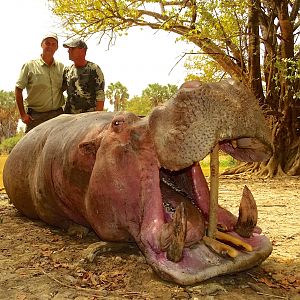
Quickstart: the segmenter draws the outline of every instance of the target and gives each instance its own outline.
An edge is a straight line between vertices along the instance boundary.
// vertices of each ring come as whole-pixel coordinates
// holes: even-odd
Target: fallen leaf
[[[269,287],[271,288],[275,288],[278,287],[269,280],[270,279],[265,278],[260,278],[259,280],[260,282],[265,284]]]

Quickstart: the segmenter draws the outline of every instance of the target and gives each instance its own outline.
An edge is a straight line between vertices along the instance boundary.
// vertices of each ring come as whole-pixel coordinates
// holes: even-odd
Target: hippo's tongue
[[[171,174],[166,171],[161,171],[161,177],[160,187],[165,213],[165,218],[166,222],[162,228],[160,238],[160,244],[162,251],[166,251],[167,257],[171,261],[176,262],[180,261],[182,257],[182,252],[184,247],[195,243],[201,240],[204,234],[205,226],[203,217],[200,211],[192,202],[193,201],[187,188],[189,180],[184,174]],[[183,185],[186,185],[184,190]]]
[[[161,182],[160,186],[167,217],[166,216],[168,222],[170,218],[170,213],[175,212],[176,207],[182,202],[192,211],[192,206],[195,210],[194,214],[200,211],[207,223],[209,212],[209,190],[208,185],[199,164],[195,163],[192,167],[183,170],[179,172],[172,172],[164,170],[161,170],[160,174]],[[221,225],[228,230],[233,230],[237,222],[237,217],[232,214],[228,211],[218,206],[217,217],[218,215],[218,224]],[[199,230],[203,231],[201,224]]]
[[[255,201],[253,196],[251,192],[247,186],[245,186],[243,192],[240,204],[239,213],[239,217],[234,216],[231,212],[219,206],[217,210],[217,222],[219,227],[226,231],[232,231],[234,230],[244,237],[250,237],[253,232],[257,233],[261,233],[261,229],[256,226],[257,220],[257,209]],[[189,171],[192,182],[194,196],[193,197],[195,203],[197,207],[199,207],[206,219],[208,219],[209,211],[209,191],[207,183],[200,166],[198,163],[195,163]]]

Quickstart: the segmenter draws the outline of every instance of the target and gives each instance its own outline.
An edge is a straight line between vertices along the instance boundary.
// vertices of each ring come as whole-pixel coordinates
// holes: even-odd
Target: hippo
[[[29,218],[42,220],[47,223],[67,230],[76,224],[94,231],[101,241],[127,243],[136,243],[149,265],[162,279],[182,285],[191,285],[219,275],[243,271],[258,265],[270,255],[273,246],[257,225],[257,208],[251,191],[245,186],[243,193],[238,217],[219,205],[214,208],[210,204],[210,189],[199,163],[217,147],[237,159],[249,162],[261,162],[269,159],[272,153],[270,133],[256,99],[248,89],[240,83],[230,79],[214,83],[195,81],[184,83],[173,97],[162,105],[154,108],[148,116],[141,117],[129,112],[91,112],[74,115],[61,115],[38,126],[25,135],[12,150],[4,166],[3,175],[4,186],[11,201],[20,212]],[[211,211],[216,215],[216,228],[208,235]]]

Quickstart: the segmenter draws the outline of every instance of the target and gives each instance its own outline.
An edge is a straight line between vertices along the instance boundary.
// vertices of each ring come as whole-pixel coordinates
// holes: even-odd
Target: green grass
[[[0,188],[1,190],[4,186],[3,185],[3,168],[8,155],[11,151],[13,148],[24,135],[24,133],[20,133],[12,137],[8,138],[4,140],[0,143]]]
[[[219,157],[219,172],[221,173],[227,169],[235,166],[236,165],[236,161],[229,155],[224,154],[220,154]],[[201,167],[205,177],[209,177],[210,175],[210,157],[209,155],[203,159],[200,163]]]
[[[24,135],[25,134],[18,134],[14,136],[6,139],[1,142],[0,147],[0,153],[1,155],[5,154],[9,154],[14,147],[18,142]]]

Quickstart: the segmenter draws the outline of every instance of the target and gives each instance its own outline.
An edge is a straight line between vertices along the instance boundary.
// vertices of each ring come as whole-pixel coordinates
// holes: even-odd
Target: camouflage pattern
[[[103,100],[103,102],[105,98],[104,89],[105,85],[104,76],[99,66],[96,64],[88,61],[85,67],[78,68],[73,65],[65,68],[64,75],[64,80],[63,84],[67,91],[68,96],[64,110],[64,113],[73,114],[81,113],[86,112],[95,111],[96,105],[97,100]]]

